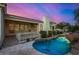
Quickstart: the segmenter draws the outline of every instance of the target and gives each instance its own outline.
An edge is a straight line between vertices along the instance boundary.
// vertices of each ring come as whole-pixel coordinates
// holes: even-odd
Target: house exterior
[[[47,16],[44,16],[42,20],[44,21],[42,21],[35,19],[27,18],[19,16],[7,14],[6,11],[6,6],[8,5],[4,4],[1,4],[0,2],[0,47],[2,44],[4,39],[8,38],[6,37],[11,37],[11,36],[15,37],[15,34],[18,32],[38,32],[42,30],[46,31],[50,30],[54,30],[55,28],[55,23],[51,22]]]
[[[45,31],[54,30],[55,28],[55,23],[49,21],[48,17],[44,17],[43,20],[43,21],[38,20],[29,18],[25,18],[25,17],[18,16],[7,14],[5,16],[4,26],[5,32],[5,36],[13,36],[16,34],[14,33],[21,32],[38,32],[42,30]]]
[[[5,34],[6,36],[10,36],[15,35],[16,32],[39,32],[40,30],[39,31],[40,27],[39,26],[41,25],[39,24],[44,22],[34,19],[21,17],[19,16],[11,15],[7,14],[5,18]]]

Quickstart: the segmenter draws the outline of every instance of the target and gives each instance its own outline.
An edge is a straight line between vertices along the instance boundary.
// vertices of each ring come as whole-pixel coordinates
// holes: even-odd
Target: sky
[[[43,21],[42,20],[43,16],[48,16],[50,21],[52,21],[58,23],[63,22],[67,22],[71,24],[74,24],[75,23],[74,14],[75,16],[74,10],[78,8],[79,8],[79,4],[77,3],[8,3],[7,6],[7,13],[10,14],[18,16],[22,16],[23,17],[35,19]]]

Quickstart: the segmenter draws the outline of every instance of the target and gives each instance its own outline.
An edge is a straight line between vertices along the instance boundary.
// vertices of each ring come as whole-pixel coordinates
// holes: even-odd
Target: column
[[[44,16],[43,19],[43,30],[45,31],[49,31],[50,29],[50,21],[48,17],[46,16]]]
[[[40,32],[41,30],[41,23],[38,23],[37,27],[37,31]]]
[[[0,5],[0,48],[1,48],[4,38],[4,15],[3,6],[5,5],[1,4]]]

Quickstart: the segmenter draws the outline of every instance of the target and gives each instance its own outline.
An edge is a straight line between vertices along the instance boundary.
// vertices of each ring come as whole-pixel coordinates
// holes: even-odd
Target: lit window
[[[15,31],[18,32],[19,32],[19,24],[16,24],[15,27]]]
[[[20,25],[20,31],[24,31],[24,25]]]
[[[27,25],[25,25],[25,31],[27,31]]]
[[[9,24],[9,32],[13,33],[14,31],[14,24]]]

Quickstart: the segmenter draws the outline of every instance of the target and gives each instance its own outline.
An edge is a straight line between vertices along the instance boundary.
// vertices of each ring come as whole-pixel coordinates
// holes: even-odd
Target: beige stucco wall
[[[43,31],[43,23],[38,23],[37,30],[39,33],[42,29]]]

